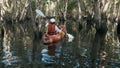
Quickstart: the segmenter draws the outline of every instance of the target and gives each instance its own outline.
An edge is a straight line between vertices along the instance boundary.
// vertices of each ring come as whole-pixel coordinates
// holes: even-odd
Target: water
[[[75,56],[71,55],[70,50],[72,50],[68,47],[64,47],[67,49],[63,50],[61,49],[63,49],[62,45],[60,46],[56,49],[56,51],[55,56],[52,56],[48,55],[48,51],[47,48],[44,48],[40,51],[42,52],[36,52],[38,56],[34,59],[36,59],[33,63],[32,58],[32,52],[30,51],[25,52],[27,53],[26,56],[27,54],[27,59],[26,59],[23,57],[21,57],[17,56],[16,52],[14,51],[7,51],[3,52],[3,57],[2,55],[1,59],[2,57],[0,65],[2,68],[24,68],[28,67],[33,68],[57,68],[55,67],[62,68],[80,68],[81,64],[80,65],[80,60],[78,59],[74,59],[74,57]],[[84,64],[83,66],[86,68],[90,68],[90,64],[91,60],[84,56],[86,54],[82,55],[84,54],[81,54],[84,58],[83,57],[84,61],[83,60]],[[108,65],[111,65],[111,68],[118,68],[120,67],[120,63],[119,61],[117,62],[112,62]],[[84,52],[84,49],[83,50]],[[86,49],[85,50],[86,52]],[[52,60],[54,61],[51,61]]]
[[[3,52],[1,58],[0,66],[3,68],[25,68],[29,66],[29,67],[34,68],[39,68],[37,67],[44,68],[53,68],[57,66],[58,67],[71,67],[68,65],[73,63],[73,60],[71,60],[72,56],[69,55],[69,51],[68,49],[66,50],[62,50],[62,45],[61,45],[57,47],[55,53],[56,51],[55,56],[52,56],[48,55],[48,53],[47,46],[43,46],[45,45],[41,46],[43,47],[42,51],[41,49],[40,52],[36,52],[37,57],[36,55],[35,60],[36,61],[32,61],[32,51],[28,50],[24,50],[25,54],[24,52],[22,56],[17,53],[20,53],[16,51],[12,51],[10,47],[11,46],[4,45]],[[75,68],[80,66],[78,62],[76,62],[76,64],[77,65],[71,66]],[[25,57],[23,56],[27,56],[27,58]],[[14,49],[13,47],[12,49]]]
[[[19,64],[23,62],[22,59],[21,59],[17,56],[15,56],[11,53],[13,52],[5,52],[5,54],[2,59],[1,64],[3,64],[5,68],[9,67],[10,66],[15,66],[15,67]]]
[[[91,62],[90,56],[89,58],[87,54],[88,50],[88,49],[84,47],[81,47],[79,52],[80,52],[81,57],[80,55],[79,58],[76,58],[76,55],[74,55],[75,52],[73,48],[74,48],[76,43],[72,42],[68,43],[70,42],[66,42],[62,43],[59,47],[58,45],[55,51],[55,56],[50,56],[48,53],[48,51],[47,46],[43,45],[43,44],[38,47],[39,50],[34,53],[35,55],[35,59],[36,60],[32,61],[33,54],[31,50],[29,49],[25,49],[21,48],[25,46],[21,43],[17,43],[20,45],[13,45],[15,46],[10,45],[5,42],[3,44],[3,51],[0,57],[1,59],[0,64],[0,68],[80,68],[82,66],[85,68],[90,68]],[[107,62],[106,66],[108,66],[112,68],[119,68],[120,66],[120,62],[118,61],[114,62],[110,62],[109,65]],[[99,61],[97,61],[96,64],[99,64]],[[80,62],[82,61],[83,63]]]

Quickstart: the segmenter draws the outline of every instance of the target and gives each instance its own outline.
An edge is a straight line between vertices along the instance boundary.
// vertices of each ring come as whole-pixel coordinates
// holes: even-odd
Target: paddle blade
[[[35,10],[38,15],[44,17],[46,16],[44,14],[41,10],[37,9]]]
[[[74,38],[74,36],[70,34],[67,34],[68,38],[68,42],[72,42]]]

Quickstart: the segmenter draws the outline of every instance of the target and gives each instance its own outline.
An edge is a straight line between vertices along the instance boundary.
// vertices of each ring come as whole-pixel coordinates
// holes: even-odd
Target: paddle
[[[38,9],[35,10],[37,14],[36,18],[37,17],[39,16],[37,15],[44,17],[46,17],[42,11]],[[68,33],[67,34],[68,38],[68,42],[72,42],[74,38],[74,36]]]
[[[37,17],[39,16],[37,15],[44,17],[46,17],[42,11],[38,9],[35,10],[37,14],[36,18]]]

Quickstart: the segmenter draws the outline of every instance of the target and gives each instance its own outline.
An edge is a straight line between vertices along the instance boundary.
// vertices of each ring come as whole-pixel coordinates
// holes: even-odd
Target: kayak
[[[47,45],[58,42],[64,39],[65,35],[65,33],[63,32],[58,34],[53,35],[45,34],[43,35],[42,40],[44,45]]]

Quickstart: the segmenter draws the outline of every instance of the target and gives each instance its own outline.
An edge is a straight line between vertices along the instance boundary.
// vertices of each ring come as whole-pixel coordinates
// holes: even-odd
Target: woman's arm
[[[61,32],[63,31],[56,26],[55,27],[56,32],[62,33]]]

